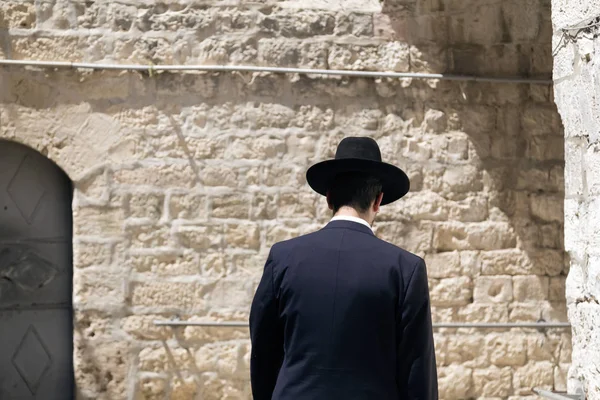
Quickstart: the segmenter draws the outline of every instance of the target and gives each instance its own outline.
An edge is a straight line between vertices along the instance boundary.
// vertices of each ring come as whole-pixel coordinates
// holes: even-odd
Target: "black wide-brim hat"
[[[392,203],[407,194],[410,188],[410,181],[405,172],[396,166],[382,162],[381,154],[378,144],[372,138],[364,137],[347,137],[340,142],[336,151],[335,159],[320,162],[310,167],[306,174],[307,182],[313,190],[325,197],[336,175],[351,172],[360,172],[367,173],[381,180],[383,196],[382,205]]]

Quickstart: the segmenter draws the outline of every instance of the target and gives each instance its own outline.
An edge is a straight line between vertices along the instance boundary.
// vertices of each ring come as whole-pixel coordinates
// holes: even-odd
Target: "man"
[[[375,237],[371,227],[381,205],[393,202],[404,196],[409,190],[409,179],[401,169],[381,161],[381,154],[376,142],[369,138],[345,138],[338,146],[335,159],[316,164],[307,171],[307,182],[317,193],[325,195],[335,217],[322,230],[273,245],[251,307],[250,328],[252,345],[251,364],[252,391],[255,400],[334,400],[437,399],[437,380],[426,268],[421,258]]]

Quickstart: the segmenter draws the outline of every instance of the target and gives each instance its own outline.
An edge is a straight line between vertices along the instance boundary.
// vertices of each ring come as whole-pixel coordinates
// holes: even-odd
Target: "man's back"
[[[418,257],[376,238],[367,226],[348,221],[332,221],[321,231],[274,245],[251,311],[251,333],[253,342],[252,376],[255,399],[407,399],[411,398],[428,399],[438,398],[426,276],[424,262]]]

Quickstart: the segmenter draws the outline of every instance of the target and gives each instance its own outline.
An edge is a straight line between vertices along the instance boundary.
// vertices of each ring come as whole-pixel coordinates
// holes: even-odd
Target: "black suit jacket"
[[[368,227],[352,221],[333,221],[317,232],[276,244],[272,248],[251,307],[250,328],[252,345],[251,362],[252,391],[255,400],[334,400],[437,399],[437,378],[426,268],[421,258],[375,237]]]

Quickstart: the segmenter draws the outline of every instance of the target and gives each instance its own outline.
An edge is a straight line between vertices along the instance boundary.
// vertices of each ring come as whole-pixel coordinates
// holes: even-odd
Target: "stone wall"
[[[377,235],[425,257],[428,264],[434,322],[565,321],[564,284],[568,267],[563,249],[563,134],[550,86],[426,80],[393,80],[243,73],[126,73],[0,68],[0,138],[26,143],[59,164],[74,181],[74,283],[76,379],[81,398],[116,399],[228,399],[249,398],[248,371],[249,341],[246,329],[218,328],[156,328],[151,321],[176,317],[192,320],[244,321],[269,248],[274,242],[317,229],[331,218],[322,198],[310,192],[303,175],[310,164],[331,156],[339,139],[352,134],[376,137],[387,160],[406,168],[412,181],[412,191],[404,200],[385,208],[376,225]],[[177,63],[217,63],[475,74],[482,76],[549,76],[552,66],[550,12],[548,2],[436,0],[368,2],[247,2],[53,1],[43,2],[7,0],[0,3],[0,55],[6,58],[152,64]],[[533,386],[563,389],[570,356],[570,336],[567,331],[445,329],[436,333],[441,398],[526,398]]]
[[[565,246],[569,254],[571,263],[566,292],[569,317],[573,325],[573,366],[569,374],[569,390],[574,393],[577,389],[585,389],[588,399],[600,399],[600,373],[598,369],[600,362],[600,341],[597,331],[600,316],[598,276],[600,272],[600,261],[598,247],[600,227],[599,211],[600,177],[600,104],[597,99],[600,89],[598,85],[600,56],[598,35],[600,31],[600,3],[593,1],[584,1],[573,3],[555,0],[553,4],[554,47],[555,51],[554,73],[556,102],[565,127]]]

